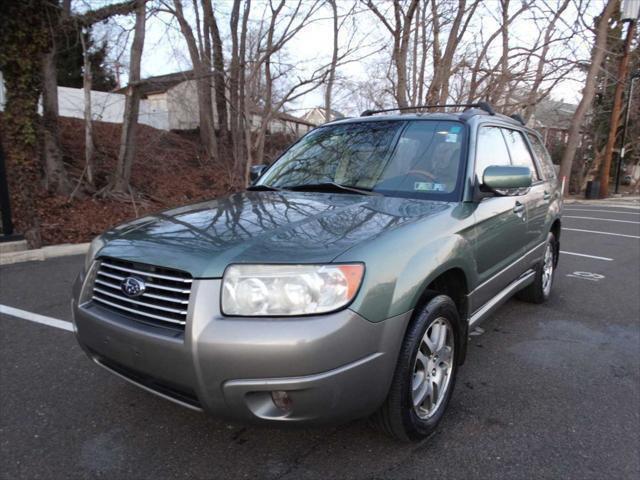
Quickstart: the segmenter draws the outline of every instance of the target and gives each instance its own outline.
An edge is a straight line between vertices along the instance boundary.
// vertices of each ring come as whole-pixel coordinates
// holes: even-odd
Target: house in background
[[[198,128],[199,124],[197,93],[197,84],[192,70],[147,78],[140,85],[142,95],[138,119],[139,123],[163,130],[192,130]],[[109,92],[91,91],[92,118],[97,121],[121,123],[123,119],[126,87]],[[59,116],[84,119],[84,90],[78,88],[58,87],[58,98]],[[306,120],[280,111],[269,123],[268,129],[269,133],[285,133],[300,137],[312,129],[317,125]],[[0,71],[0,111],[4,111],[5,95],[4,84]],[[257,129],[261,124],[261,115],[257,111],[252,113],[251,122],[252,128]],[[213,101],[214,119],[217,119],[215,104]]]
[[[545,99],[536,105],[534,113],[529,122],[529,126],[535,129],[541,133],[547,148],[559,144],[564,145],[568,142],[569,131],[577,105],[550,99]]]
[[[327,122],[326,111],[325,107],[317,107],[310,110],[304,114],[302,118],[307,121],[315,125],[320,125]],[[346,118],[342,113],[332,109],[330,111],[331,116],[331,120],[337,120],[341,119]]]
[[[140,86],[142,98],[147,105],[148,115],[166,115],[166,130],[192,130],[198,128],[199,124],[197,81],[192,70],[186,71],[152,77],[143,80]],[[316,125],[308,121],[279,111],[269,123],[269,133],[286,133],[301,137]],[[253,129],[258,129],[261,123],[261,117],[258,111],[254,111],[250,120]],[[212,106],[213,110],[215,127],[219,128],[217,120],[217,109],[214,101]],[[122,94],[126,93],[126,86],[114,92]],[[212,98],[215,98],[215,91],[212,90]]]

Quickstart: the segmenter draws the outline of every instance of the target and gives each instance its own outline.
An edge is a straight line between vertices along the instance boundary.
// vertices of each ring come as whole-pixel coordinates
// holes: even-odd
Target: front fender
[[[469,240],[460,234],[454,234],[433,236],[428,242],[417,242],[411,232],[405,231],[392,235],[383,242],[376,242],[358,251],[351,251],[349,256],[339,257],[337,261],[364,261],[366,265],[366,272],[362,287],[351,308],[369,321],[376,322],[409,311],[417,305],[422,294],[430,283],[441,274],[452,268],[458,268],[464,273],[468,286],[475,283],[475,265]]]

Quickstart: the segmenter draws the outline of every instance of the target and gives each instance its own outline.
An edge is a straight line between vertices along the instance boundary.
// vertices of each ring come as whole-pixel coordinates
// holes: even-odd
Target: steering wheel
[[[436,177],[432,174],[426,171],[422,170],[411,170],[406,173],[420,176],[424,177],[429,180],[434,181]]]

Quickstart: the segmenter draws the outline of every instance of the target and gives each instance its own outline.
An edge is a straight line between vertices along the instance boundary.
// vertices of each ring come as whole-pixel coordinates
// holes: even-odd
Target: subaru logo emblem
[[[121,289],[123,293],[129,297],[139,297],[145,292],[146,288],[145,282],[141,279],[133,276],[129,276],[124,279],[121,284]]]

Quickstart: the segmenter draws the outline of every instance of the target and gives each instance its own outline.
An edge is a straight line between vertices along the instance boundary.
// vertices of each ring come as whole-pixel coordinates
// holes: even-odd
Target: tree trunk
[[[505,96],[503,106],[507,101],[508,97],[506,94],[505,90],[509,80],[509,31],[508,12],[510,0],[500,0],[501,12],[501,21],[500,28],[502,43],[501,57],[499,63],[500,67],[500,71],[490,102],[491,103],[496,106],[500,104],[501,97]]]
[[[131,169],[135,156],[136,143],[135,138],[138,120],[140,97],[139,87],[140,79],[141,60],[144,46],[145,28],[146,0],[136,0],[136,18],[133,43],[131,48],[130,61],[129,84],[127,91],[117,166],[113,190],[119,193],[125,193],[130,192]]]
[[[367,0],[366,5],[378,18],[392,36],[394,44],[392,58],[396,73],[395,97],[399,108],[405,108],[408,106],[407,97],[407,56],[410,43],[410,38],[414,16],[418,5],[418,0],[411,0],[405,11],[399,1],[393,1],[394,18],[394,22],[393,26],[388,20],[373,3],[372,0]]]
[[[431,9],[433,29],[433,63],[433,75],[432,80],[427,90],[425,101],[426,105],[436,104],[439,98],[441,81],[440,78],[442,55],[440,43],[440,18],[438,11],[436,0],[431,0]]]
[[[42,60],[49,47],[49,29],[42,14],[43,2],[8,2],[4,7],[0,20],[0,65],[6,90],[6,102],[0,129],[6,157],[6,171],[15,231],[24,235],[31,248],[41,247],[40,222],[36,203],[38,188],[41,183],[41,165],[39,159],[39,132],[38,103],[41,91]]]
[[[328,0],[333,12],[333,47],[332,58],[329,70],[329,73],[325,93],[325,121],[327,122],[331,121],[331,115],[332,93],[333,87],[335,80],[336,68],[338,57],[338,49],[339,47],[338,42],[339,38],[338,15],[336,1],[334,0]]]
[[[262,163],[264,159],[264,147],[266,134],[273,115],[273,107],[272,103],[273,91],[273,82],[271,68],[271,60],[274,50],[274,37],[278,16],[285,5],[285,0],[281,0],[276,8],[271,7],[272,14],[267,34],[267,40],[264,57],[264,78],[265,84],[264,103],[264,107],[262,112],[261,125],[257,135],[255,147],[256,152],[255,158],[258,163]],[[248,183],[248,173],[251,166],[249,158],[245,167],[245,183]]]
[[[536,73],[533,84],[527,97],[527,103],[524,110],[523,119],[527,122],[529,121],[534,112],[536,104],[539,101],[538,94],[539,89],[544,79],[544,69],[546,61],[550,48],[550,43],[556,24],[569,5],[570,0],[564,0],[563,2],[555,12],[550,22],[546,28],[543,40],[543,47],[538,60],[538,64],[536,69]]]
[[[569,131],[569,135],[566,148],[560,166],[560,178],[564,178],[565,186],[568,186],[571,175],[571,168],[580,138],[580,131],[585,115],[589,108],[593,100],[595,93],[597,76],[606,52],[608,25],[610,19],[618,4],[618,0],[608,0],[608,1],[599,18],[597,26],[597,31],[594,46],[592,50],[591,62],[587,74],[582,98],[574,114]]]
[[[238,127],[240,134],[240,152],[245,152],[246,157],[245,180],[245,184],[248,183],[250,167],[253,163],[251,133],[251,113],[246,91],[246,44],[248,29],[248,22],[251,5],[251,0],[245,0],[240,36],[239,49],[238,53],[240,66],[238,86],[238,98],[240,113],[238,116]]]
[[[217,114],[218,126],[221,138],[227,138],[229,133],[226,95],[224,63],[223,46],[220,33],[210,0],[202,0],[205,26],[205,31],[208,31],[211,39],[213,58],[213,73],[215,97],[215,102]]]
[[[618,136],[618,129],[622,115],[622,104],[625,84],[627,79],[631,45],[635,30],[635,22],[629,22],[628,28],[625,40],[623,53],[619,63],[617,75],[617,83],[614,96],[613,108],[611,114],[610,127],[606,148],[600,173],[600,190],[599,194],[600,198],[608,198],[610,174],[613,152]]]
[[[231,56],[229,72],[230,126],[233,148],[233,173],[234,177],[238,172],[239,168],[243,163],[243,155],[242,140],[244,133],[240,128],[239,121],[244,107],[239,102],[239,87],[241,63],[239,56],[239,45],[238,28],[240,13],[240,6],[241,0],[234,0],[230,18],[231,42]]]
[[[80,35],[84,59],[83,70],[84,109],[85,133],[85,168],[87,184],[93,188],[95,186],[94,177],[94,156],[95,148],[93,135],[91,93],[92,83],[92,78],[90,58],[83,31]]]
[[[42,121],[43,131],[43,147],[45,182],[45,187],[50,191],[63,195],[70,193],[71,185],[63,161],[59,143],[58,120],[58,105],[55,42],[52,42],[51,50],[44,55],[42,62],[42,81],[43,90],[42,99],[43,117]]]
[[[210,81],[211,69],[206,67],[211,64],[206,58],[205,52],[200,51],[191,27],[184,16],[182,4],[181,0],[174,0],[175,12],[182,33],[187,45],[197,83],[200,139],[209,159],[214,158],[217,154],[217,142],[213,120],[212,94]],[[199,32],[199,25],[196,26]]]

